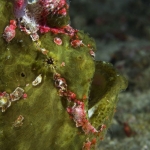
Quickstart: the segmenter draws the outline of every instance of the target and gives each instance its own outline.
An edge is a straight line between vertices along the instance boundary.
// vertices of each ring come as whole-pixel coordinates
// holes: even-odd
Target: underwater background
[[[71,0],[70,3],[70,7],[71,23],[73,27],[83,30],[96,40],[97,48],[96,59],[101,60],[108,61],[112,63],[118,71],[125,75],[128,80],[128,87],[126,91],[122,92],[119,96],[119,100],[118,105],[114,119],[112,124],[108,131],[106,138],[99,144],[99,150],[149,150],[150,148],[150,90],[150,22],[150,1],[146,0],[78,0]]]

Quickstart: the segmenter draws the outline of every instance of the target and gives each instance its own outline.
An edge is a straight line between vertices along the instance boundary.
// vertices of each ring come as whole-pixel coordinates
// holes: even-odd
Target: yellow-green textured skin
[[[68,103],[65,99],[60,97],[54,84],[53,75],[53,70],[49,65],[45,65],[44,61],[47,57],[37,50],[36,46],[29,36],[17,29],[16,30],[16,37],[8,44],[1,36],[0,41],[0,92],[12,93],[18,86],[24,89],[28,96],[27,99],[21,99],[12,103],[12,105],[4,112],[0,112],[0,150],[76,150],[81,150],[83,144],[88,136],[85,136],[81,129],[76,127],[74,121],[69,116],[66,110]],[[84,95],[89,95],[89,89],[91,88],[91,97],[90,102],[86,101],[86,111],[89,108],[95,107],[95,113],[90,119],[91,123],[97,128],[102,124],[106,124],[107,128],[113,115],[117,100],[117,96],[120,91],[126,87],[125,80],[120,76],[118,76],[114,69],[108,64],[104,64],[103,62],[95,63],[89,53],[89,49],[86,47],[72,48],[70,42],[70,37],[63,34],[54,35],[50,33],[40,35],[41,46],[48,50],[48,56],[54,59],[57,72],[67,81],[68,89],[77,94],[77,98],[81,100]],[[10,1],[0,0],[0,34],[2,35],[5,28],[9,24],[9,20],[14,18],[12,14],[12,5]],[[78,32],[78,36],[84,41],[84,44],[90,44],[95,50],[95,45],[94,41],[82,32]],[[25,116],[24,117],[23,125],[17,128],[12,126],[14,122],[19,115]],[[41,73],[43,78],[42,83],[41,83],[35,87],[32,86],[32,81]],[[94,85],[94,79],[91,87],[91,83],[94,73],[98,75],[98,79],[102,80],[99,85]],[[54,37],[60,37],[64,43],[60,46],[56,45],[53,41]],[[63,68],[60,64],[65,61],[65,65]],[[105,132],[100,135],[103,137]],[[21,76],[22,72],[25,76]]]

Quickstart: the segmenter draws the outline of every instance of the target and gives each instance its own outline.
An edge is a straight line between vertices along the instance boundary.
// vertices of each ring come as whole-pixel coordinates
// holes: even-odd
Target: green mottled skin
[[[17,29],[16,37],[8,44],[1,36],[0,42],[0,90],[1,92],[5,91],[9,93],[13,92],[17,86],[23,88],[28,95],[27,99],[20,99],[19,101],[13,102],[11,106],[4,112],[0,112],[0,150],[56,150],[78,150],[82,149],[82,146],[88,136],[85,136],[81,129],[82,128],[76,128],[75,124],[72,119],[70,119],[66,109],[69,104],[66,99],[60,97],[57,90],[54,85],[53,76],[54,71],[49,65],[45,65],[44,61],[47,57],[38,51],[34,43],[29,36]],[[54,63],[56,67],[56,71],[67,80],[68,89],[76,93],[79,100],[85,95],[89,95],[89,91],[92,79],[96,68],[96,73],[99,76],[94,78],[96,82],[100,80],[100,84],[92,83],[89,105],[86,99],[86,109],[96,106],[96,110],[90,121],[97,128],[103,124],[109,125],[117,102],[117,96],[121,89],[125,89],[126,85],[125,81],[121,76],[117,76],[115,70],[108,64],[104,64],[101,62],[97,63],[96,67],[92,57],[89,54],[89,49],[83,46],[75,49],[70,46],[70,37],[62,34],[55,35],[48,33],[40,36],[41,46],[48,50],[48,57],[52,57],[54,59]],[[9,24],[9,20],[13,19],[12,12],[12,4],[5,0],[0,0],[0,19],[1,23],[0,28],[0,34],[2,35],[5,27]],[[84,43],[85,44],[90,44],[95,50],[95,45],[94,41],[81,31],[77,34]],[[20,114],[24,117],[23,125],[20,127],[12,127],[12,124]],[[35,87],[32,86],[32,82],[41,73],[43,77],[42,83]],[[60,46],[56,45],[53,40],[56,36],[61,38],[64,43]],[[60,66],[62,62],[65,62],[65,67]],[[106,130],[100,135],[103,137]],[[21,76],[22,72],[25,76]],[[109,104],[107,100],[110,100]],[[29,86],[25,85],[29,84]]]

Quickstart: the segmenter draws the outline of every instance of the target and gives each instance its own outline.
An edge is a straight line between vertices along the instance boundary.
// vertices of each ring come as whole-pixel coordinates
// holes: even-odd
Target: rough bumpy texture
[[[111,122],[110,121],[112,118],[116,109],[116,105],[118,100],[117,96],[119,91],[126,88],[127,82],[124,78],[115,71],[112,65],[106,62],[96,62],[96,70],[94,75],[90,93],[89,108],[90,109],[94,111],[94,113],[90,119],[90,120],[95,127],[99,129],[100,125],[105,124],[108,128]],[[101,135],[102,139],[106,131],[107,130],[103,130],[104,134],[102,134]]]
[[[68,89],[76,93],[78,99],[82,100],[85,104],[86,114],[89,108],[94,109],[92,116],[89,120],[98,130],[101,125],[105,124],[107,128],[113,115],[114,110],[116,106],[117,96],[120,91],[121,90],[126,88],[126,84],[123,78],[117,74],[110,64],[99,62],[95,67],[95,63],[89,53],[89,48],[85,45],[89,45],[94,49],[96,49],[94,40],[92,39],[82,32],[77,33],[78,38],[82,40],[84,44],[82,46],[75,48],[71,45],[70,36],[63,34],[53,34],[50,32],[40,35],[40,41],[34,43],[31,39],[30,36],[20,31],[17,27],[15,39],[8,43],[2,38],[0,40],[0,49],[1,53],[0,60],[0,92],[12,93],[17,87],[23,88],[27,96],[26,100],[22,98],[17,101],[12,102],[10,107],[4,112],[0,112],[0,150],[34,150],[32,149],[40,150],[50,150],[48,149],[57,150],[77,150],[82,149],[83,144],[89,136],[89,139],[95,135],[85,135],[81,128],[77,128],[72,120],[67,113],[66,109],[71,103],[64,98],[59,96],[58,90],[55,86],[53,77],[55,72],[61,73],[61,77],[66,79]],[[4,0],[0,0],[0,22],[1,20],[0,32],[1,36],[5,28],[9,23],[9,20],[14,18],[12,15],[12,4],[8,1]],[[42,81],[38,86],[33,86],[32,83],[40,73],[42,77]],[[15,126],[15,121],[19,115],[25,117],[19,127]],[[54,43],[54,37],[59,37],[62,41],[62,45],[58,45]],[[39,42],[41,47],[45,47],[47,55],[42,54],[38,47]],[[106,129],[100,133],[100,137],[104,137]],[[92,77],[94,76],[93,83],[91,87]],[[51,58],[52,63],[46,61]],[[65,66],[61,65],[65,61]],[[57,21],[57,18],[54,22],[54,25]],[[90,92],[90,100],[88,98]]]

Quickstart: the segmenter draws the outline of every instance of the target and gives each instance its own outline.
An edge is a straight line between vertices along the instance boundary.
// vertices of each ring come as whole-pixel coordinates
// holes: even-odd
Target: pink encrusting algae
[[[39,0],[35,3],[31,4],[26,0],[15,0],[14,3],[14,14],[16,18],[18,21],[19,27],[21,30],[22,31],[26,32],[26,34],[30,34],[31,37],[33,41],[37,41],[39,38],[38,34],[39,28],[41,33],[45,33],[50,31],[53,30],[52,32],[61,32],[60,29],[52,29],[49,27],[48,27],[46,23],[47,17],[49,14],[53,15],[55,14],[65,16],[67,15],[67,11],[65,6],[68,6],[65,0]],[[57,31],[58,30],[60,31]]]
[[[76,94],[71,91],[67,89],[67,83],[65,79],[61,77],[61,75],[57,73],[55,74],[54,75],[54,80],[56,88],[58,88],[59,95],[65,97],[69,102],[73,102],[74,103],[72,107],[68,106],[66,110],[67,110],[68,114],[69,114],[71,119],[73,119],[76,124],[76,127],[81,127],[85,134],[88,135],[99,136],[99,134],[107,127],[104,124],[102,125],[101,126],[99,130],[98,130],[90,123],[86,114],[87,114],[83,100],[81,100],[77,99]],[[83,144],[83,150],[90,150],[90,148],[95,146],[96,144],[96,138],[91,139],[91,142],[88,137],[88,141],[87,142]]]
[[[15,37],[16,31],[15,32],[16,26],[16,20],[10,20],[10,24],[7,26],[6,27],[4,30],[3,37],[7,42],[9,42]]]

